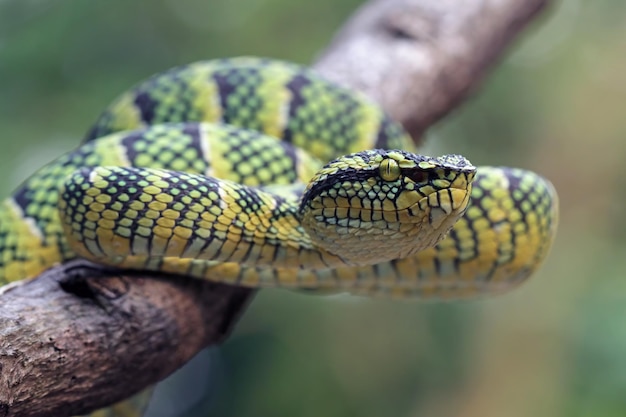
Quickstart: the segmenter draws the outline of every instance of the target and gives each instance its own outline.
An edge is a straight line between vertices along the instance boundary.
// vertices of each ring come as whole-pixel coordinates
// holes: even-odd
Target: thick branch
[[[220,285],[179,277],[164,279],[139,275],[130,277],[117,276],[85,262],[75,262],[51,270],[25,285],[18,286],[1,295],[0,324],[0,416],[55,416],[78,415],[120,400],[164,378],[181,366],[203,348],[222,340],[245,307],[252,293],[249,289]],[[69,278],[77,273],[90,278]]]
[[[417,142],[427,128],[453,109],[475,89],[522,28],[545,7],[550,0],[372,0],[359,9],[338,34],[329,48],[322,54],[317,63],[317,69],[329,78],[365,93],[381,104],[392,117],[402,123]]]
[[[253,294],[250,290],[179,278],[170,281],[154,277],[89,277],[83,280],[70,279],[64,268],[57,268],[28,283],[0,293],[0,417],[65,416],[85,412],[124,398],[164,378],[204,347],[222,340]],[[329,77],[365,92],[381,103],[386,110],[408,127],[416,139],[428,127],[462,100],[479,82],[510,41],[548,0],[475,0],[460,2],[456,0],[375,0],[363,6],[348,23],[315,66]]]

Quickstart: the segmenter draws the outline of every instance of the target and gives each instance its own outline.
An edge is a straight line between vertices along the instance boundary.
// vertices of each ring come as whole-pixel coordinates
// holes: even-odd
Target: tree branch
[[[200,350],[223,339],[246,306],[252,292],[248,289],[210,283],[182,277],[165,279],[139,274],[135,276],[120,276],[84,261],[76,261],[48,271],[35,280],[16,287],[1,295],[0,326],[0,416],[53,416],[78,415],[120,400],[166,377],[190,359]],[[74,278],[77,274],[88,278]]]
[[[181,278],[167,280],[152,276],[121,276],[108,272],[106,277],[96,278],[104,272],[82,261],[47,271],[35,280],[0,292],[0,417],[69,416],[87,412],[122,399],[164,378],[205,347],[223,340],[254,294],[251,290]],[[362,7],[350,20],[317,62],[316,67],[328,77],[369,94],[418,138],[426,128],[452,109],[473,91],[508,44],[549,0],[473,0],[460,3],[455,0],[373,0]],[[87,277],[83,279],[71,278],[68,268]]]
[[[364,92],[380,104],[395,120],[400,121],[417,142],[425,130],[453,109],[478,87],[491,68],[518,34],[547,4],[549,0],[421,0],[372,0],[359,9],[340,31],[330,46],[320,57],[316,66],[326,77],[347,86]]]

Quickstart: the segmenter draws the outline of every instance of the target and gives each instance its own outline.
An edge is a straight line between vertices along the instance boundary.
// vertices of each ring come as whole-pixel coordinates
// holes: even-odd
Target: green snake
[[[179,274],[249,287],[279,287],[395,297],[459,298],[504,292],[526,280],[543,262],[555,236],[558,213],[557,194],[549,182],[533,172],[507,167],[474,167],[464,158],[453,154],[437,158],[417,155],[409,135],[366,97],[329,82],[309,69],[281,61],[245,57],[194,63],[153,76],[119,97],[99,118],[80,147],[41,168],[0,205],[0,291],[28,280],[53,266],[78,257],[124,269],[137,269]]]

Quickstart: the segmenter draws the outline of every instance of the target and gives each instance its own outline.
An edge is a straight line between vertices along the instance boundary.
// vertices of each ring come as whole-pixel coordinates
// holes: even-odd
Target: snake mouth
[[[419,223],[430,228],[434,231],[440,231],[445,234],[465,212],[469,204],[471,189],[463,188],[447,188],[449,189],[438,190],[422,198],[416,203],[406,209],[408,217],[407,222]]]
[[[466,189],[449,188],[451,189],[438,190],[416,200],[413,204],[401,207],[395,206],[391,208],[351,207],[342,207],[328,208],[326,214],[328,219],[334,219],[328,223],[350,228],[355,233],[374,233],[373,229],[395,230],[414,227],[432,229],[434,233],[439,230],[448,229],[463,215],[469,203],[470,191]],[[364,232],[356,232],[358,228],[363,228]]]
[[[377,262],[407,257],[433,246],[442,240],[466,210],[470,197],[469,189],[447,188],[434,191],[423,197],[415,198],[415,193],[411,193],[414,198],[413,204],[400,208],[373,208],[339,207],[322,209],[326,219],[323,234],[320,234],[320,240],[333,248],[332,252],[337,253],[342,250],[342,259],[349,264],[359,264],[365,256],[369,258],[377,258]],[[346,236],[352,236],[352,242],[348,250],[345,244]],[[377,204],[393,206],[393,200],[384,200]]]
[[[467,184],[463,187],[457,186],[440,189],[431,189],[425,192],[424,190],[403,192],[394,200],[382,201],[380,209],[372,208],[371,211],[380,211],[389,213],[407,211],[409,212],[411,217],[420,218],[420,212],[428,212],[434,210],[439,210],[448,215],[452,215],[465,210],[469,201],[469,196],[471,192],[471,184]]]
[[[458,188],[456,187],[450,187],[450,188],[439,190],[429,194],[417,203],[422,207],[427,204],[431,209],[440,209],[449,214],[453,213],[462,209],[467,205],[469,197],[471,193],[471,187]]]

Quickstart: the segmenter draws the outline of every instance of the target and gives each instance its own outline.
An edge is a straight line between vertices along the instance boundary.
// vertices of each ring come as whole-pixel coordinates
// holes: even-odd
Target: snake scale
[[[415,154],[414,144],[404,130],[364,96],[331,83],[310,70],[290,63],[262,58],[245,57],[200,62],[175,68],[147,79],[119,97],[99,118],[80,147],[41,168],[0,205],[0,287],[7,289],[36,276],[52,266],[79,257],[123,268],[158,271],[253,287],[281,287],[395,297],[460,298],[504,292],[526,280],[543,262],[555,236],[558,212],[557,194],[549,181],[530,171],[505,167],[473,167],[465,158],[455,155],[432,158]]]

